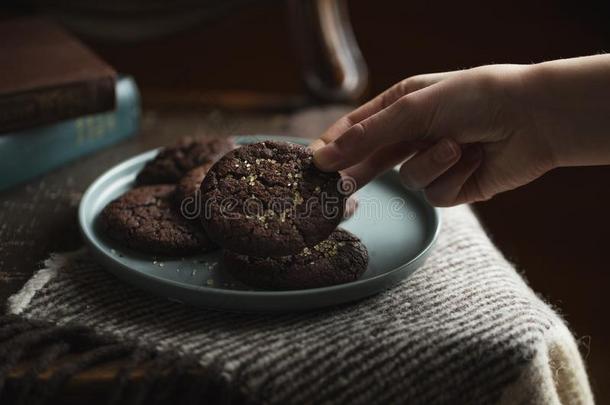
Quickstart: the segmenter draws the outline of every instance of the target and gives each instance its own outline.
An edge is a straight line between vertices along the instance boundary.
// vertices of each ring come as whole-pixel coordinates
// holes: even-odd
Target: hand
[[[322,170],[342,170],[344,175],[353,177],[360,187],[379,174],[402,162],[400,175],[405,186],[414,189],[422,189],[430,203],[441,206],[485,200],[500,192],[523,185],[559,165],[610,163],[610,65],[610,58],[605,55],[532,65],[492,65],[461,71],[422,75],[406,79],[338,121],[320,138],[312,143],[315,164]]]

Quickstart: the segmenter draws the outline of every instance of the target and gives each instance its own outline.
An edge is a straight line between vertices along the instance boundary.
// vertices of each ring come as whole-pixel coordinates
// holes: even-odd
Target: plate
[[[360,237],[369,251],[369,267],[359,280],[339,285],[320,288],[284,291],[269,291],[252,289],[232,279],[223,268],[220,251],[185,257],[155,257],[125,248],[105,237],[99,226],[99,215],[105,205],[134,186],[135,177],[144,164],[157,154],[159,150],[152,150],[129,159],[108,170],[92,183],[83,196],[79,208],[79,224],[86,243],[103,267],[121,279],[142,289],[174,301],[220,310],[254,312],[278,312],[307,310],[341,304],[361,299],[389,288],[406,278],[422,265],[435,242],[440,226],[439,211],[428,204],[420,193],[408,191],[402,187],[396,171],[391,171],[381,176],[358,191],[359,207],[353,217],[340,225]],[[307,145],[308,139],[272,136],[242,136],[236,138],[237,144],[247,144],[269,139],[286,141]]]

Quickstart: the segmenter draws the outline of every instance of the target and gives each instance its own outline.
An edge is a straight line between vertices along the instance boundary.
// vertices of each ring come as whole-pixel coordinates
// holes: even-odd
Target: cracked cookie
[[[151,184],[172,184],[178,181],[190,170],[196,167],[209,162],[213,162],[235,147],[232,138],[205,136],[197,137],[185,137],[180,139],[175,145],[163,148],[156,157],[147,163],[137,176],[136,180],[136,184],[140,185]]]
[[[140,187],[129,191],[106,206],[101,213],[101,223],[105,232],[109,237],[126,246],[140,251],[154,254],[175,256],[208,251],[214,249],[214,245],[207,237],[197,222],[187,220],[176,210],[173,204],[175,185],[157,185]]]
[[[345,230],[339,228],[331,234],[329,238],[309,248],[304,248],[298,255],[283,257],[256,257],[241,255],[230,251],[224,250],[224,264],[226,269],[238,280],[250,286],[266,289],[281,290],[316,288],[344,283],[356,280],[363,274],[367,267],[368,261],[368,254],[366,248],[356,236]]]
[[[178,183],[176,187],[175,198],[175,202],[177,207],[184,216],[189,219],[194,219],[198,218],[201,212],[201,206],[200,185],[212,164],[211,162],[195,168],[186,173]]]
[[[224,248],[237,253],[254,256],[285,256],[299,253],[304,247],[312,246],[328,237],[335,229],[343,217],[345,202],[350,191],[345,192],[339,172],[324,173],[313,165],[311,151],[303,146],[284,142],[266,141],[241,147],[228,153],[210,168],[201,186],[203,214],[201,220],[207,233],[212,240]]]

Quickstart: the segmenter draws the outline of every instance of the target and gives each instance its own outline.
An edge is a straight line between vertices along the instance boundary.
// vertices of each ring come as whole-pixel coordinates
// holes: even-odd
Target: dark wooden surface
[[[249,7],[222,21],[135,46],[88,41],[92,46],[119,70],[135,75],[143,91],[145,105],[149,106],[144,130],[139,138],[71,165],[20,188],[0,194],[0,289],[4,294],[16,290],[49,251],[70,249],[80,244],[76,230],[75,207],[83,187],[106,168],[137,151],[161,144],[185,131],[213,129],[222,133],[268,131],[295,133],[293,129],[317,125],[318,116],[300,116],[294,120],[278,115],[207,116],[208,105],[222,105],[231,109],[284,107],[302,103],[303,88],[287,32],[284,10],[277,2],[258,7]],[[370,70],[371,95],[404,77],[423,72],[450,70],[483,64],[510,62],[526,63],[601,52],[610,48],[608,5],[591,2],[550,1],[476,2],[431,3],[390,0],[373,4],[365,0],[350,0],[354,28]],[[610,241],[610,207],[609,168],[575,168],[556,170],[524,188],[503,194],[476,207],[491,236],[501,249],[516,265],[535,290],[561,311],[581,341],[598,403],[610,403],[610,325],[606,322],[609,305],[606,290],[610,285],[610,275],[606,247]]]

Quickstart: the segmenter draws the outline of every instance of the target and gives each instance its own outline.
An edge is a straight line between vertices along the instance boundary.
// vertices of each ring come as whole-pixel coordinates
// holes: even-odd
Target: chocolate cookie
[[[242,254],[257,256],[284,256],[298,253],[305,247],[311,246],[327,238],[342,219],[345,202],[350,190],[344,191],[339,172],[325,173],[317,169],[312,162],[312,153],[303,146],[283,142],[267,141],[241,147],[228,153],[209,170],[201,186],[202,205],[204,209],[201,219],[208,236],[223,248]]]
[[[198,218],[201,212],[199,208],[201,204],[200,187],[202,182],[212,163],[208,163],[190,170],[178,183],[176,187],[175,198],[175,202],[177,207],[184,216],[189,219],[193,219]]]
[[[366,248],[356,236],[342,229],[337,229],[329,238],[310,248],[306,248],[298,255],[283,257],[257,257],[241,255],[230,251],[224,251],[224,265],[236,279],[250,286],[266,289],[283,290],[314,288],[344,283],[356,280],[363,274],[367,267],[368,261],[368,254]]]
[[[101,213],[101,223],[105,232],[109,237],[126,246],[141,251],[154,254],[175,256],[208,251],[213,249],[214,245],[207,237],[197,222],[189,221],[180,215],[178,211],[174,209],[173,200],[175,185],[157,185],[140,187],[129,191],[122,196],[108,204]]]
[[[236,146],[231,138],[225,138],[206,136],[198,137],[186,137],[182,138],[173,146],[167,147],[160,151],[156,157],[147,163],[137,176],[136,181],[137,185],[152,184],[170,184],[175,183],[181,179],[189,170],[206,163],[215,161],[227,152],[233,149]]]

